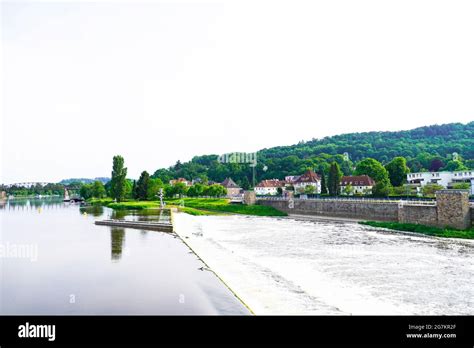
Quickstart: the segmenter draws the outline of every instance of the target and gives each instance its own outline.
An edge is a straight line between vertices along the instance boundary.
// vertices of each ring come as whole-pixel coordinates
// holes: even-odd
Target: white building
[[[306,187],[309,186],[313,186],[314,188],[314,193],[316,194],[320,194],[321,192],[321,180],[319,176],[311,170],[308,170],[294,181],[294,189],[295,193],[305,193]]]
[[[278,188],[281,188],[282,192],[285,188],[285,182],[281,181],[277,179],[271,179],[269,180],[262,180],[259,184],[255,186],[255,194],[258,195],[274,195],[278,194]]]
[[[427,172],[411,173],[407,174],[407,180],[408,184],[418,185],[422,187],[428,184],[437,184],[442,186],[445,188],[452,188],[453,184],[465,182],[470,183],[470,194],[474,196],[474,170],[470,169],[470,170],[459,171],[453,172]]]
[[[187,180],[184,178],[179,178],[177,179],[173,179],[169,181],[170,186],[171,185],[174,185],[178,183],[182,183],[186,186],[192,186],[192,182]]]
[[[357,176],[343,176],[340,182],[340,193],[345,195],[346,191],[346,187],[350,187],[351,192],[347,194],[351,195],[358,194],[356,195],[363,194],[372,194],[372,188],[376,184],[374,180],[370,177],[366,175],[361,175]]]

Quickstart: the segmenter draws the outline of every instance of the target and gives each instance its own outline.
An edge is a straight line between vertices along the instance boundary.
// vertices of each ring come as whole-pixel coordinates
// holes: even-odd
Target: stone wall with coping
[[[394,202],[380,203],[373,203],[342,201],[308,200],[258,200],[259,204],[264,205],[268,205],[285,212],[289,214],[314,215],[333,217],[350,218],[364,220],[398,221],[398,203]]]
[[[437,206],[409,205],[402,205],[399,210],[399,218],[398,222],[403,223],[414,223],[431,226],[438,226],[437,213]]]
[[[450,227],[460,229],[466,229],[471,227],[474,223],[474,207],[470,207],[468,199],[469,192],[465,190],[443,190],[436,193],[437,200],[436,205],[418,205],[412,202],[404,202],[400,204],[396,202],[352,201],[348,200],[294,200],[290,199],[284,200],[279,199],[271,200],[257,200],[258,204],[271,206],[289,214],[294,214],[349,218],[361,220],[391,221],[395,222],[419,224],[440,227]]]

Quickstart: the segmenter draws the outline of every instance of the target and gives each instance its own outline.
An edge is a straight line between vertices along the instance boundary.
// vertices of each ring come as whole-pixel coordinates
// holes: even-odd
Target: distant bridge
[[[20,183],[16,183],[5,185],[5,187],[9,188],[14,186],[19,187],[30,188],[35,186],[39,184],[40,185],[44,187],[45,186],[52,183],[46,182],[22,182]]]

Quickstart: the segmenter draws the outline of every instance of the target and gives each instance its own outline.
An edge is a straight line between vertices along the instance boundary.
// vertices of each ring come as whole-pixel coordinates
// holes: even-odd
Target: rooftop
[[[343,176],[341,179],[341,185],[344,186],[348,185],[369,186],[374,186],[375,182],[372,178],[367,175],[360,175],[358,176]]]

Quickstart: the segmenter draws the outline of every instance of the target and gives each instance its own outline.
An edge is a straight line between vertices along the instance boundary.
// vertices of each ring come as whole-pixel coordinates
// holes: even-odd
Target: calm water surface
[[[169,217],[129,212],[116,214],[110,209],[99,207],[80,208],[76,205],[52,199],[46,200],[15,200],[0,202],[0,245],[2,253],[0,260],[0,314],[248,314],[247,309],[212,272],[201,269],[204,265],[175,234],[94,225],[94,220],[113,217],[135,220],[163,220]]]

